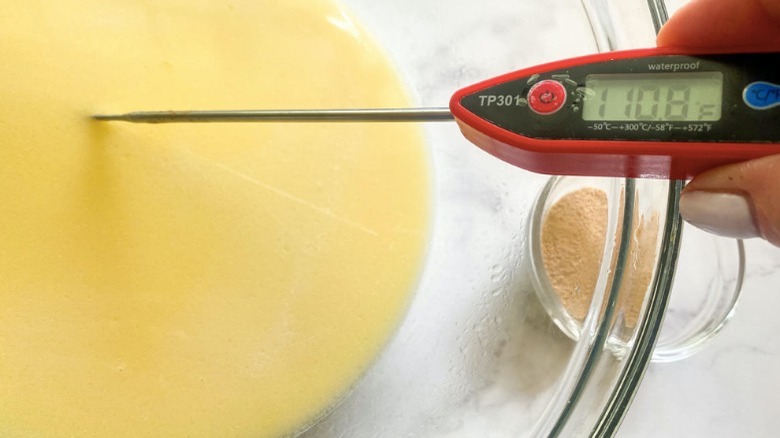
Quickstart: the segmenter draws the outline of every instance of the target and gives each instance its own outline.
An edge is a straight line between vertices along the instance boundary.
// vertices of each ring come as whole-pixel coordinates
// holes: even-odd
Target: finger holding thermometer
[[[545,174],[687,179],[714,167],[780,153],[780,71],[766,67],[779,64],[780,52],[694,54],[684,49],[656,48],[598,54],[559,61],[510,73],[463,88],[452,96],[449,108],[220,111],[158,111],[94,116],[96,120],[152,123],[195,122],[333,122],[445,121],[454,119],[467,139],[494,156],[524,169]]]
[[[714,233],[725,236],[742,238],[761,237],[780,247],[780,179],[776,178],[780,170],[780,154],[718,167],[699,174],[688,183],[680,198],[680,213],[690,223]],[[657,42],[658,46],[687,47],[692,51],[729,50],[737,52],[744,51],[730,48],[763,47],[780,52],[780,3],[776,0],[693,0],[681,7],[659,32]],[[769,92],[763,94],[760,87],[746,93],[749,102],[751,93],[757,101],[752,104],[760,108],[756,113],[774,113],[773,117],[763,129],[778,125],[778,110],[776,96]],[[766,70],[776,69],[775,62],[765,66]],[[765,80],[776,86],[778,81]]]

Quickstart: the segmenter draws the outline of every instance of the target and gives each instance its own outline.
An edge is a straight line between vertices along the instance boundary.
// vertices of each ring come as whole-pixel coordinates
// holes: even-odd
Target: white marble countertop
[[[775,437],[780,424],[778,409],[780,405],[780,343],[774,336],[780,332],[780,320],[777,313],[780,306],[780,249],[758,240],[746,241],[747,269],[741,297],[735,315],[711,343],[694,356],[679,362],[664,364],[651,364],[621,430],[620,436],[635,437],[679,436],[684,437]]]

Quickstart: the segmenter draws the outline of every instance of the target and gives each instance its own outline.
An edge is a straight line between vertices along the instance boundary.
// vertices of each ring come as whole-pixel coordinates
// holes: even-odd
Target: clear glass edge
[[[681,243],[683,222],[679,212],[679,201],[685,182],[680,180],[669,181],[666,217],[661,241],[667,243],[661,247],[657,265],[657,273],[653,280],[645,311],[638,326],[635,344],[626,358],[626,363],[610,397],[590,435],[592,437],[613,437],[621,424],[643,378],[652,357],[654,348],[657,341],[669,301]],[[656,33],[658,33],[663,25],[669,18],[664,0],[647,0]]]
[[[557,437],[561,435],[568,422],[573,415],[580,399],[584,394],[591,378],[602,354],[608,353],[606,346],[613,324],[613,318],[620,294],[623,274],[628,260],[629,249],[633,227],[635,196],[635,179],[625,179],[625,190],[624,207],[621,220],[623,225],[621,230],[612,281],[603,307],[596,302],[599,294],[594,294],[594,301],[582,327],[584,328],[598,320],[598,329],[592,337],[583,336],[581,342],[589,342],[590,346],[577,381],[571,390],[568,399],[548,434],[549,437]],[[611,408],[608,404],[602,411],[602,417]],[[583,329],[583,335],[587,332]],[[603,264],[608,266],[609,262]]]
[[[652,357],[654,347],[657,341],[668,303],[675,272],[682,234],[682,220],[677,206],[685,181],[669,181],[667,208],[662,239],[666,244],[661,246],[656,271],[644,311],[637,326],[637,335],[633,346],[627,355],[620,375],[589,436],[594,437],[611,437],[616,433],[634,397]],[[610,288],[598,332],[588,340],[584,335],[580,342],[591,341],[589,351],[578,380],[573,386],[568,398],[547,437],[560,436],[586,389],[594,368],[605,349],[619,292],[628,249],[629,235],[621,238],[615,269],[615,277]],[[630,233],[632,228],[632,215],[635,192],[633,179],[626,179],[626,193],[622,234]],[[581,0],[582,4],[591,21],[597,40],[600,32],[608,34],[602,41],[610,41],[610,29],[599,28],[600,23],[609,22],[596,14],[600,10],[592,5],[589,0]],[[664,0],[647,0],[656,34],[668,19]],[[586,318],[585,327],[588,320],[600,316],[591,311]],[[600,51],[611,49],[612,44],[599,45]]]
[[[654,350],[652,358],[652,362],[657,363],[669,363],[679,361],[691,357],[703,349],[709,342],[713,338],[726,326],[735,313],[740,299],[745,272],[746,262],[744,243],[742,240],[736,239],[737,253],[737,280],[732,293],[731,298],[726,306],[729,310],[722,318],[712,321],[709,327],[701,331],[696,335],[686,340],[681,344],[670,350]]]
[[[606,348],[611,331],[612,321],[620,290],[620,276],[612,276],[612,259],[627,260],[626,252],[621,259],[618,252],[614,252],[614,242],[619,242],[625,251],[629,250],[630,240],[624,235],[614,241],[605,240],[602,252],[602,261],[595,290],[603,292],[593,294],[588,312],[583,321],[581,327],[575,328],[563,326],[564,322],[553,317],[554,323],[565,333],[575,341],[575,346],[570,356],[566,370],[558,386],[562,389],[549,401],[545,410],[535,426],[531,436],[556,436],[560,434],[576,407],[580,396],[587,387],[588,379]],[[527,248],[530,268],[535,273],[544,273],[540,246],[532,244],[535,240],[534,234],[541,234],[540,226],[544,209],[542,205],[557,188],[563,177],[554,175],[541,191],[531,212],[530,225],[527,231],[529,244]],[[625,214],[618,217],[619,208],[610,208],[607,220],[607,235],[618,236],[619,224],[623,224]],[[532,274],[537,296],[547,308],[553,308],[557,305],[551,302],[552,294],[539,293],[539,278]],[[613,200],[621,197],[617,194],[627,190],[623,184],[610,184],[610,195]],[[631,196],[623,201],[633,204],[635,197]],[[630,222],[627,229],[632,229]],[[632,215],[628,221],[634,220]]]
[[[648,300],[648,305],[637,330],[636,343],[626,358],[626,364],[600,418],[591,433],[591,437],[612,437],[619,427],[634,397],[652,356],[668,304],[678,256],[682,232],[682,219],[679,213],[678,204],[684,181],[671,181],[669,187],[668,206],[663,236],[666,245],[662,246],[657,268],[659,272],[654,279]]]

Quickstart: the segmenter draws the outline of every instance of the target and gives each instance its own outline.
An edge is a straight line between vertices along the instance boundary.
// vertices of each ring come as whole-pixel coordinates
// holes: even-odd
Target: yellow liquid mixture
[[[273,437],[291,433],[321,413],[362,374],[399,323],[424,260],[428,221],[428,166],[419,131],[409,124],[264,124],[140,125],[91,121],[89,114],[166,109],[407,106],[398,80],[382,54],[337,6],[326,0],[57,0],[3,1],[0,24],[0,437]]]

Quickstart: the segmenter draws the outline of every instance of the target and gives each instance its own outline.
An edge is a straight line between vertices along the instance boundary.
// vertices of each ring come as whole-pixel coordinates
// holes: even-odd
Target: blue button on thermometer
[[[743,101],[750,107],[757,110],[765,110],[780,105],[780,85],[773,84],[768,82],[758,81],[750,84],[743,90]]]

